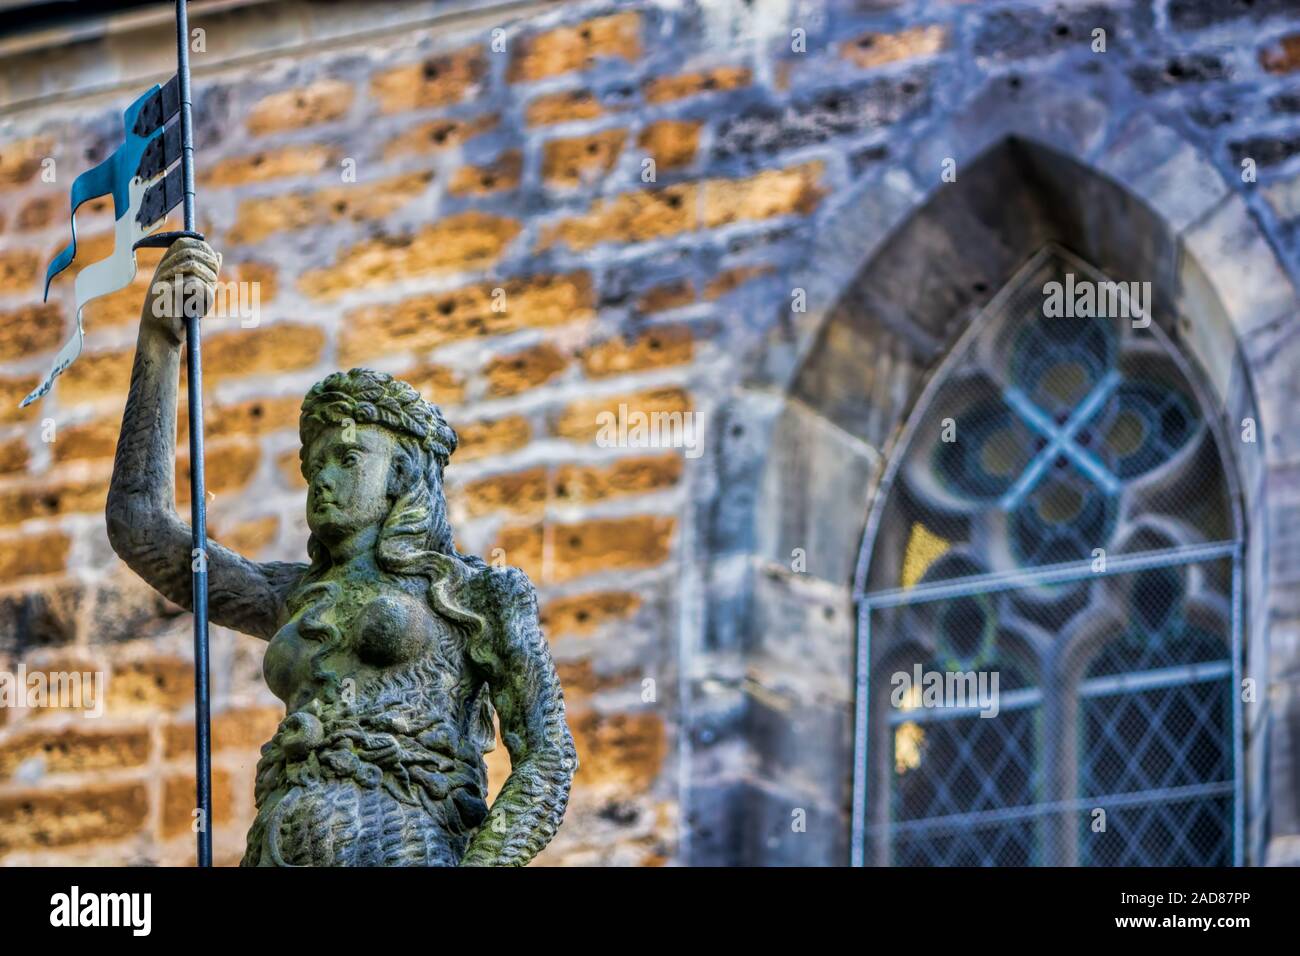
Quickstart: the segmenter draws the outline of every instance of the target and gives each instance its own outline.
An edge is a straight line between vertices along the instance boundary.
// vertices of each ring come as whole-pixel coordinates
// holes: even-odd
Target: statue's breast
[[[457,667],[455,655],[441,653],[449,646],[450,624],[418,596],[396,589],[376,595],[372,590],[351,593],[336,584],[317,601],[309,602],[282,626],[269,643],[262,668],[269,688],[292,709],[317,696],[327,686],[352,676],[362,681],[428,657],[436,658],[443,667]]]
[[[403,592],[379,596],[365,605],[357,617],[354,626],[356,652],[361,662],[372,667],[386,667],[411,662],[432,651],[447,631],[447,622],[431,611],[426,602]]]
[[[306,639],[300,632],[297,619],[293,619],[284,625],[269,642],[263,661],[263,673],[268,687],[279,698],[292,706],[296,692],[308,687],[311,680],[311,657],[319,645]]]

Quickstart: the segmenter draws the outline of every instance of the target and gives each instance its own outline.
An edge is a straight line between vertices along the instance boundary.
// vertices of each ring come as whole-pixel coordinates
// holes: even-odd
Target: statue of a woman
[[[441,478],[458,439],[439,411],[408,385],[384,373],[357,369],[328,376],[307,393],[300,416],[301,467],[308,484],[309,563],[253,562],[210,540],[206,552],[211,620],[269,641],[263,667],[268,686],[286,703],[287,715],[261,754],[256,785],[257,816],[249,833],[244,865],[524,865],[550,841],[562,819],[577,761],[555,668],[538,625],[535,594],[523,572],[457,554],[446,515]],[[192,608],[191,531],[174,509],[174,465],[179,357],[184,320],[159,299],[177,283],[202,286],[212,302],[221,258],[205,243],[183,238],[169,249],[158,266],[143,315],[107,506],[108,535],[115,552],[138,574],[174,603]],[[513,770],[489,811],[483,753],[492,749],[494,707]]]

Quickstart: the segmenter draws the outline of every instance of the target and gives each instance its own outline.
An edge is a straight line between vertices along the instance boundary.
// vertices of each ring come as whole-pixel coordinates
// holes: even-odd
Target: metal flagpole
[[[56,377],[79,355],[82,345],[82,307],[93,299],[126,286],[136,274],[135,249],[169,247],[179,238],[204,239],[195,229],[195,207],[188,15],[187,0],[176,0],[177,77],[139,97],[123,115],[125,142],[105,160],[76,178],[71,189],[72,241],[48,264],[43,291],[47,298],[51,280],[70,265],[76,254],[76,209],[89,199],[111,194],[117,224],[113,254],[82,271],[76,281],[77,321],[75,334],[60,351],[46,380],[22,401],[24,407],[47,393]],[[206,505],[200,335],[201,311],[193,309],[190,295],[179,294],[186,326],[191,502],[192,550],[191,554],[195,668],[196,800],[199,817],[196,859],[200,867],[211,867],[211,782]],[[150,233],[177,204],[183,203],[184,231]],[[157,179],[139,193],[135,185]],[[165,171],[179,157],[180,170]]]
[[[193,614],[194,618],[196,771],[197,808],[200,812],[200,825],[197,837],[198,867],[212,866],[211,828],[212,822],[211,789],[208,604],[208,589],[206,555],[206,516],[200,326],[202,316],[185,309],[191,496]],[[181,136],[181,161],[183,188],[183,228],[187,234],[195,232],[195,197],[187,0],[176,0],[177,43]]]

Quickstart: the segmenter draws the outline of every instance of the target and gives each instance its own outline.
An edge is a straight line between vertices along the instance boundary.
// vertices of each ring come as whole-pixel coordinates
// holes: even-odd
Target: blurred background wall
[[[221,317],[207,324],[203,351],[213,537],[257,559],[301,560],[306,550],[295,413],[306,388],[332,370],[366,364],[407,379],[443,408],[462,440],[449,470],[448,502],[461,549],[522,567],[539,588],[544,626],[560,669],[582,764],[566,824],[539,863],[632,865],[701,862],[846,862],[852,751],[852,567],[790,582],[789,539],[762,556],[750,518],[768,456],[730,400],[772,356],[796,364],[808,317],[827,315],[843,291],[806,281],[878,246],[903,214],[941,185],[939,162],[922,156],[929,130],[1028,95],[1015,111],[1084,152],[1112,142],[1136,105],[1168,120],[1230,191],[1294,275],[1300,193],[1300,21],[1284,2],[1189,0],[1039,4],[925,0],[390,3],[194,1],[191,25],[204,31],[194,61],[199,227],[225,258],[225,276],[259,284],[261,312],[255,328]],[[122,567],[107,546],[102,510],[142,301],[158,253],[142,252],[136,285],[88,308],[86,351],[41,404],[17,409],[71,329],[71,273],[41,303],[39,277],[67,236],[70,181],[120,142],[120,112],[149,84],[175,71],[170,4],[68,13],[40,4],[3,11],[12,27],[0,50],[0,668],[108,674],[103,718],[59,710],[0,710],[0,863],[188,863],[193,854],[191,622]],[[250,823],[256,755],[284,712],[261,681],[261,641],[213,629],[215,842],[219,863],[237,862]],[[818,463],[857,462],[843,491],[769,520],[798,524],[815,566],[818,541],[859,540],[891,417],[876,440],[811,438],[786,475],[819,489]],[[699,414],[703,449],[601,447],[596,416],[619,408]],[[925,366],[907,378],[881,365],[860,372],[889,407],[905,408]],[[83,264],[110,250],[110,208],[101,201],[79,219]],[[784,850],[793,806],[807,807],[820,836]],[[1089,98],[1078,110],[1032,99],[1047,82]],[[798,614],[762,592],[802,587]],[[761,385],[749,409],[781,401],[781,388]],[[990,295],[1006,276],[993,270],[973,298]],[[1258,181],[1242,182],[1242,158],[1257,160]],[[1108,34],[1105,54],[1089,49],[1096,26]],[[491,758],[495,786],[507,767],[501,748]]]

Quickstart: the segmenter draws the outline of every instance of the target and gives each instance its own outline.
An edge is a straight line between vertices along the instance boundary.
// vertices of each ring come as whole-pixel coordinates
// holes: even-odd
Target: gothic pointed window
[[[899,441],[868,525],[860,592],[858,763],[855,784],[855,859],[870,865],[1225,865],[1241,861],[1238,561],[1241,553],[1225,441],[1192,371],[1152,317],[1150,298],[1141,285],[1115,283],[1060,249],[1038,254],[973,322],[930,382]]]

